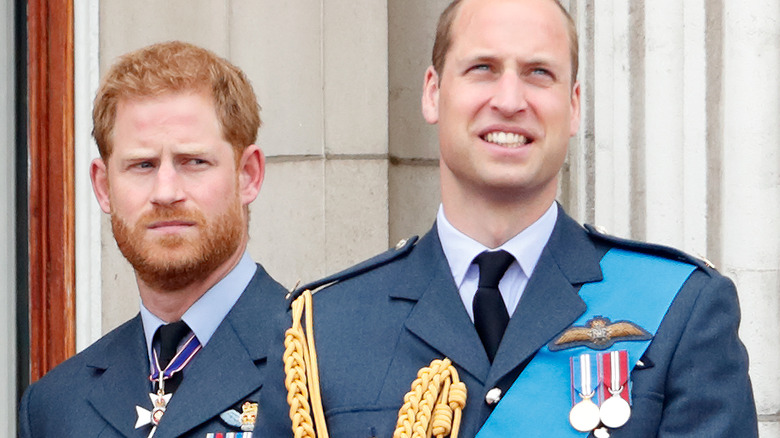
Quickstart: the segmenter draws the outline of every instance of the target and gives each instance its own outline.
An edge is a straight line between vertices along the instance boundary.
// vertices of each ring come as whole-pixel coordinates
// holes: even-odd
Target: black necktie
[[[182,341],[191,331],[187,324],[183,321],[179,321],[168,324],[159,327],[154,338],[159,341],[160,348],[159,361],[160,370],[164,370],[176,354],[178,346]],[[165,381],[165,393],[172,393],[178,386],[181,381],[181,372],[174,374],[174,375]]]
[[[488,358],[492,364],[493,360],[509,320],[509,316],[505,305],[498,288],[499,282],[508,268],[514,260],[513,256],[504,250],[491,252],[485,251],[475,257],[474,261],[479,267],[479,281],[478,288],[473,301],[473,310],[475,327],[485,348]]]

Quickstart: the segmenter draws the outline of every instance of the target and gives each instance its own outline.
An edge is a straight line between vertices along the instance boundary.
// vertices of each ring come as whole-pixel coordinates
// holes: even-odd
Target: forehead
[[[124,98],[118,102],[114,132],[115,140],[120,140],[124,137],[129,136],[133,137],[159,133],[166,133],[172,135],[190,134],[196,136],[219,134],[221,130],[217,118],[212,98],[205,93],[195,92],[185,92],[181,93],[167,93],[159,96]]]
[[[128,97],[120,99],[117,105],[117,121],[130,122],[142,126],[171,123],[197,123],[217,118],[212,98],[206,93],[193,91],[189,92],[170,92],[155,96]]]
[[[569,38],[566,18],[554,0],[465,0],[460,7],[452,25],[450,51],[463,55],[463,51],[475,50],[506,51],[518,54],[543,54],[569,56]]]
[[[152,97],[128,98],[120,100],[117,107],[116,123],[112,133],[114,153],[128,153],[133,150],[142,150],[174,147],[178,150],[185,149],[212,149],[227,144],[222,137],[222,131],[214,108],[213,99],[205,93],[189,93],[170,93]]]

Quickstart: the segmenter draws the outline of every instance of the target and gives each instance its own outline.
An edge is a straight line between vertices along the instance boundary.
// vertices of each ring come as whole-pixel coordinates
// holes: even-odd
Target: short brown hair
[[[224,139],[232,145],[238,156],[248,146],[255,143],[260,125],[259,107],[256,96],[245,74],[237,67],[210,51],[185,42],[171,41],[151,45],[121,56],[104,77],[94,100],[93,113],[93,133],[102,159],[107,160],[112,152],[112,134],[120,99],[154,97],[170,92],[205,91],[211,94]]]
[[[446,59],[446,56],[450,48],[452,41],[451,29],[460,7],[464,0],[453,0],[445,9],[439,17],[432,54],[432,64],[439,77],[441,77]],[[566,18],[569,36],[569,40],[572,70],[572,75],[571,80],[573,85],[576,79],[578,71],[578,58],[579,54],[577,29],[573,19],[566,9],[562,6],[558,0],[551,0],[555,2]]]

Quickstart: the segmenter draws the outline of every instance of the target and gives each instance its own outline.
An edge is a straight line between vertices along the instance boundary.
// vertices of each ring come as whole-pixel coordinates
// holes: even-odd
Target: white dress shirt
[[[515,260],[506,271],[499,284],[499,289],[510,316],[514,313],[527,283],[534,270],[542,251],[550,237],[557,219],[557,205],[554,201],[547,211],[535,222],[498,248],[488,248],[455,228],[446,218],[441,204],[437,216],[437,231],[454,280],[459,290],[460,296],[470,318],[474,320],[472,303],[477,289],[479,277],[479,268],[473,261],[476,256],[487,250],[505,250],[514,256]]]

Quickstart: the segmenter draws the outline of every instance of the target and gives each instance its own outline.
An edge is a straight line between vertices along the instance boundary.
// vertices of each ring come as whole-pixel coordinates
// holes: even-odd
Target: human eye
[[[196,156],[187,157],[182,160],[182,164],[186,167],[194,169],[200,169],[208,167],[212,163],[207,159],[202,157]]]
[[[537,67],[532,70],[531,74],[535,76],[540,76],[549,77],[551,78],[555,76],[553,74],[549,69],[541,67]]]
[[[487,73],[492,71],[492,67],[490,64],[486,63],[474,63],[467,68],[467,73]]]
[[[549,86],[555,83],[557,77],[553,70],[546,67],[541,66],[537,66],[530,69],[528,76],[530,83],[534,84],[538,86]]]
[[[140,171],[146,171],[155,168],[155,163],[150,160],[141,160],[130,163],[128,167],[133,170]]]

